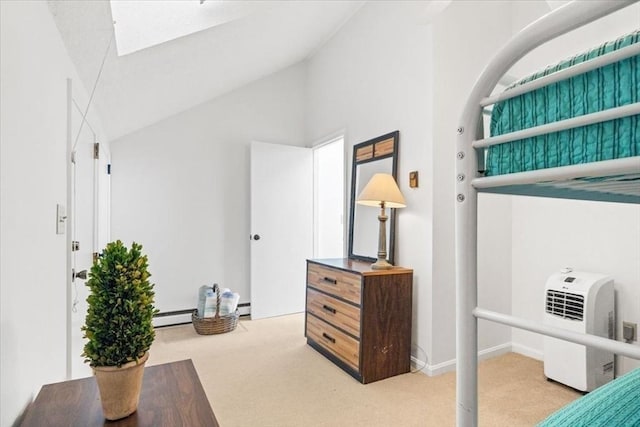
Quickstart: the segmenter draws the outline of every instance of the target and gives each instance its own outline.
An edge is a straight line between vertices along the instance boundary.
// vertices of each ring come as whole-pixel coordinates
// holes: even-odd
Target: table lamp
[[[386,223],[388,218],[385,212],[385,207],[394,208],[401,208],[406,207],[405,200],[393,176],[389,174],[381,173],[375,173],[357,198],[357,203],[362,205],[375,207],[379,206],[381,210],[378,217],[379,221],[379,232],[377,260],[370,268],[378,270],[385,269],[389,269],[393,267],[387,260]]]

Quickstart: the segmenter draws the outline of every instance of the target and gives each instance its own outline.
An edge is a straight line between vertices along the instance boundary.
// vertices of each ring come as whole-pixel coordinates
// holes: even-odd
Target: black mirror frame
[[[353,253],[354,226],[356,198],[357,197],[356,190],[357,166],[368,163],[388,158],[392,158],[392,169],[391,174],[397,182],[397,171],[399,140],[399,131],[397,130],[392,132],[358,144],[354,145],[353,150],[351,182],[349,225],[348,258],[352,259],[375,262],[377,258]],[[387,243],[387,261],[394,266],[395,254],[396,209],[390,209],[389,219],[386,224],[389,230],[389,240]],[[386,140],[391,140],[391,146],[389,149],[389,142]]]

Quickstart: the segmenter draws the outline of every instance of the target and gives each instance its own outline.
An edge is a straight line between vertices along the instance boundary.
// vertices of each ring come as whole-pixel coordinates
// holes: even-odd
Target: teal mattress
[[[491,116],[491,137],[612,108],[640,102],[640,54],[632,57],[510,99],[495,104]],[[525,139],[490,147],[486,152],[485,176],[497,175],[635,156],[640,156],[640,117],[636,115],[623,118]],[[640,29],[550,67],[518,82],[513,87],[632,44],[640,42]]]
[[[640,368],[618,378],[571,403],[550,416],[539,424],[538,427],[623,427],[640,427]]]

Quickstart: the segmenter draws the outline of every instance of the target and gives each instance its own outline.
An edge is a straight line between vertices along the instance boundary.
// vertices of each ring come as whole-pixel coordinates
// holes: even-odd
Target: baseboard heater
[[[191,323],[191,316],[195,308],[171,311],[157,313],[153,319],[153,326],[156,327],[172,326]],[[241,317],[246,316],[250,316],[250,302],[238,304],[238,311]]]

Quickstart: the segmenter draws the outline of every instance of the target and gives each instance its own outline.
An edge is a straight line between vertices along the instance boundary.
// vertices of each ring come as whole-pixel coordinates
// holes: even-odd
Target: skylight
[[[546,2],[552,11],[560,7],[565,5],[565,4],[569,3],[569,0],[546,0]]]
[[[237,20],[259,11],[271,8],[273,3],[262,1],[233,1],[207,0],[203,2],[199,0],[110,0],[112,17],[115,22],[115,35],[117,50],[119,56],[125,55],[209,28]]]

